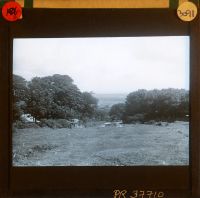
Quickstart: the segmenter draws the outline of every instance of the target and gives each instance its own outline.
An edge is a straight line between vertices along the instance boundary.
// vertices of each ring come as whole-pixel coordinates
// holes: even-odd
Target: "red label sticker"
[[[5,3],[2,9],[2,14],[5,19],[9,21],[15,21],[22,18],[22,9],[19,3],[13,1]]]

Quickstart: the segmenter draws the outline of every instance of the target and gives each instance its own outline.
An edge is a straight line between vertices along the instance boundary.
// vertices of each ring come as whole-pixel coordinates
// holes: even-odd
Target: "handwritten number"
[[[184,12],[183,12],[180,10],[178,10],[179,14],[181,17],[184,16],[194,17],[194,10],[187,10]]]
[[[164,193],[163,192],[159,192],[158,194],[158,198],[163,198],[164,197]]]
[[[129,198],[164,198],[165,195],[164,192],[160,191],[161,192],[156,191],[152,191],[148,190],[149,191],[143,190],[135,190],[131,192],[133,193],[132,194]],[[127,198],[129,197],[126,197],[128,191],[126,190],[115,190],[113,191],[114,195],[113,198]]]
[[[146,191],[140,191],[139,194],[138,198],[139,197],[140,198],[144,198],[145,192]]]
[[[133,195],[135,196],[130,196],[130,198],[137,198],[138,196],[138,191],[136,189],[134,192],[133,190]]]
[[[153,192],[151,191],[147,191],[147,194],[148,198],[152,198]]]

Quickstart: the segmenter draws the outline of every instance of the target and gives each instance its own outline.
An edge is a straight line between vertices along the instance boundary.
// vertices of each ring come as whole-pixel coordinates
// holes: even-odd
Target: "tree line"
[[[167,89],[157,90],[158,89],[151,90],[147,90],[143,89],[129,93],[127,97],[125,103],[116,104],[112,106],[110,112],[110,116],[112,120],[121,120],[125,123],[143,122],[152,121],[152,120],[157,121],[163,121],[172,122],[178,120],[187,121],[189,118],[189,91],[182,89],[173,89],[171,88]]]
[[[31,81],[27,81],[22,77],[18,75],[13,75],[13,121],[20,120],[22,114],[30,114],[35,120],[50,119],[64,119],[69,120],[75,118],[82,120],[91,118],[94,116],[97,106],[98,101],[91,93],[87,92],[81,92],[78,88],[73,82],[72,78],[67,75],[63,75],[55,74],[55,75],[43,77],[34,77]]]
[[[189,91],[182,89],[168,89],[156,90],[158,89],[150,90],[141,89],[128,94],[124,103],[115,104],[109,109],[98,108],[98,99],[93,96],[91,92],[81,92],[78,87],[74,84],[73,80],[70,76],[55,74],[55,75],[43,77],[35,77],[31,80],[27,81],[22,77],[18,75],[13,75],[13,122],[20,120],[23,114],[30,114],[35,120],[54,120],[61,119],[70,120],[75,118],[85,122],[91,119],[95,120],[112,121],[122,120],[124,123],[145,122],[154,120],[155,121],[165,121],[169,122],[177,120],[188,120],[189,110]]]

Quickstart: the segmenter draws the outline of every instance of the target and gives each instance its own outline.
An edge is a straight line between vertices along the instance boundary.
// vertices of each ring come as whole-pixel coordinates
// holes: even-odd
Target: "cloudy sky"
[[[13,73],[21,76],[30,81],[35,76],[41,77],[56,74],[69,75],[81,91],[92,91],[95,93],[128,93],[139,89],[143,89],[182,88],[189,89],[189,37],[180,36],[178,37],[129,37],[107,38],[67,38],[33,39],[14,39]]]

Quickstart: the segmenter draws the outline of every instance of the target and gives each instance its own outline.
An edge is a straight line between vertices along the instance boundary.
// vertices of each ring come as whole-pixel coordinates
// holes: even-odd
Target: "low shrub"
[[[29,122],[25,122],[18,120],[13,123],[13,128],[23,129],[28,128],[39,128],[39,127],[38,123]]]
[[[72,123],[69,121],[65,119],[60,119],[56,120],[59,125],[60,123],[61,128],[71,128],[72,127]]]
[[[136,114],[132,116],[127,116],[125,120],[124,119],[124,123],[129,123],[127,124],[133,123],[131,124],[138,123],[144,123],[145,118],[144,120],[145,117],[144,114]]]
[[[40,126],[40,127],[44,127],[55,128],[71,128],[71,122],[65,119],[43,119],[42,121],[41,119]]]

